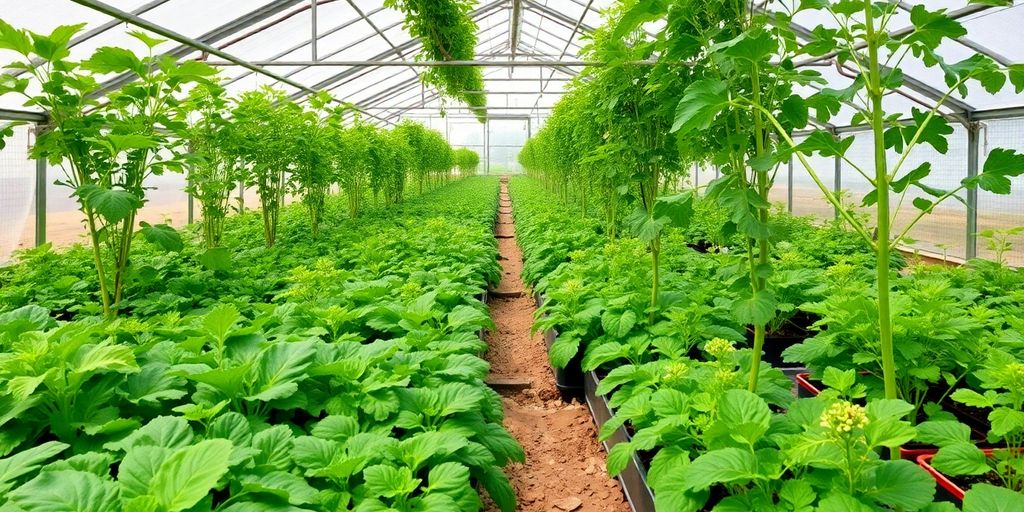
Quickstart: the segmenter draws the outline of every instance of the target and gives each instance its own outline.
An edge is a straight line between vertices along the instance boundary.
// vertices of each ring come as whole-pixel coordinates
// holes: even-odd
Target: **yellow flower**
[[[722,359],[736,350],[732,343],[724,339],[716,337],[706,343],[704,350],[717,359]]]
[[[672,382],[680,380],[689,372],[689,368],[685,363],[678,361],[672,361],[667,367],[663,377],[663,381]]]
[[[850,433],[855,429],[862,429],[867,425],[868,421],[864,407],[845,401],[838,401],[829,406],[822,414],[820,420],[820,426],[830,431],[830,433],[841,435]]]

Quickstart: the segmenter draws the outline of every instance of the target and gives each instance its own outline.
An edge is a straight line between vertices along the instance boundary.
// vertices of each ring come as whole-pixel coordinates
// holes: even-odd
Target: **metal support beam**
[[[976,188],[968,188],[966,196],[967,209],[966,214],[966,235],[965,256],[967,260],[977,257],[978,208],[978,193]],[[980,159],[980,134],[981,124],[976,122],[969,125],[968,130],[967,178],[972,178],[978,175]]]
[[[277,0],[198,37],[193,39],[98,0],[70,0],[78,4],[103,13],[114,18],[178,42],[180,45],[164,53],[175,58],[181,58],[196,50],[200,50],[229,61],[241,61],[236,64],[255,71],[251,64],[229,55],[209,45],[215,42],[277,14],[299,3],[303,0]],[[124,73],[101,85],[98,96],[117,89],[135,79],[134,73]]]
[[[47,163],[45,158],[36,159],[35,202],[35,245],[40,246],[46,242],[47,180]]]
[[[515,61],[519,47],[521,31],[523,22],[522,17],[522,0],[511,0],[512,4],[512,9],[510,17],[509,39],[510,59]]]
[[[43,113],[19,110],[0,108],[0,120],[15,121],[24,121],[40,123],[46,123],[49,117]]]
[[[485,120],[483,125],[484,133],[484,140],[486,160],[485,174],[490,174],[491,168],[490,133],[490,120],[489,118]]]
[[[584,67],[588,66],[603,67],[608,63],[593,61],[569,60],[545,60],[539,59],[508,61],[482,60],[470,60],[431,61],[397,60],[305,61],[264,60],[251,62],[252,65],[263,67],[348,67],[352,68],[373,67],[406,67],[410,68],[429,67],[484,67],[495,68],[518,67]],[[233,61],[207,61],[208,65],[221,67],[241,65]],[[641,60],[619,63],[623,65],[656,65],[656,61]]]
[[[311,47],[311,58],[314,62],[319,60],[318,53],[318,17],[317,8],[319,1],[317,0],[311,0],[311,37],[310,41]]]
[[[120,21],[115,19],[99,25],[94,28],[80,34],[71,39],[68,44],[68,48],[72,48],[121,25]],[[149,11],[166,3],[171,0],[155,0],[147,3],[130,12],[135,15],[142,15]],[[9,70],[4,73],[17,77],[29,71],[23,70]],[[35,58],[30,61],[32,66],[41,66],[45,61],[39,58]]]
[[[347,69],[325,79],[313,86],[313,89],[320,90],[327,88],[347,78],[360,72],[362,70],[353,68],[354,69]],[[494,1],[473,11],[469,16],[474,20],[478,19],[503,6],[506,0],[494,0]],[[398,48],[404,51],[411,50],[422,44],[417,38],[398,45]],[[395,49],[389,49],[371,58],[370,60],[378,60],[385,59],[395,54]],[[291,99],[296,100],[309,93],[301,91],[292,95]]]
[[[538,3],[531,0],[522,0],[530,9],[541,13],[547,17],[565,26],[566,28],[573,29],[577,21],[561,12],[549,6]],[[587,33],[591,33],[595,31],[594,27],[584,24],[582,20],[585,16],[587,11],[585,9],[581,18],[578,22],[580,29]]]
[[[231,63],[264,75],[286,84],[290,85],[308,93],[318,92],[301,83],[267,70],[262,67],[223,51],[200,40],[196,40],[116,8],[99,0],[71,0],[74,2],[97,11],[183,44],[168,54],[178,56],[186,55],[193,50],[199,50],[226,60]],[[277,7],[277,11],[270,12],[270,6],[264,8],[249,15],[244,23],[252,24],[271,15],[279,10],[295,4],[301,0],[281,0],[271,5]],[[132,74],[128,73],[105,84],[101,90],[107,90],[112,86],[118,87],[132,80]],[[224,37],[220,32],[227,29],[223,27],[203,37],[203,40],[215,41]],[[232,32],[244,27],[239,26],[232,29]],[[118,79],[127,76],[119,85]]]

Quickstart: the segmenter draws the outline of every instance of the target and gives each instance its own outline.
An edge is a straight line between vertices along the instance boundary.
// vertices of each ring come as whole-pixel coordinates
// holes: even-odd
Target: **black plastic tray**
[[[655,512],[654,494],[648,485],[646,471],[638,457],[634,454],[625,468],[617,477],[620,482],[628,502],[633,512]],[[599,379],[594,371],[586,373],[585,380],[585,395],[587,404],[599,430],[612,416],[612,412],[605,397],[596,395]],[[602,442],[606,450],[610,452],[611,448],[618,443],[630,441],[630,436],[624,427],[620,427],[610,438]]]

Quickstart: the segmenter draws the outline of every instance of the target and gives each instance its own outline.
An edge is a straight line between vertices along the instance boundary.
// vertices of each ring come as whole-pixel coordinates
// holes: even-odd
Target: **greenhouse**
[[[0,0],[0,512],[744,512],[1024,512],[1024,51],[1018,41],[1024,8],[1009,0]]]

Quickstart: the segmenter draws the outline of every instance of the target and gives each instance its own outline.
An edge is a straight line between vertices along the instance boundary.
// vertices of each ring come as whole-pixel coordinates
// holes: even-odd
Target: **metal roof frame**
[[[100,23],[74,38],[70,43],[72,47],[120,28],[125,21],[177,41],[179,45],[164,52],[180,59],[201,52],[201,58],[212,55],[225,60],[209,62],[215,65],[240,66],[245,71],[224,81],[229,86],[255,74],[267,76],[275,83],[286,84],[296,89],[291,98],[301,101],[313,92],[323,90],[338,94],[341,100],[356,100],[359,105],[376,111],[382,103],[393,101],[404,106],[419,82],[417,68],[425,66],[465,65],[508,68],[508,81],[536,82],[537,105],[552,83],[565,83],[558,75],[574,75],[573,67],[600,64],[578,60],[581,47],[577,36],[595,30],[589,21],[601,15],[603,6],[596,5],[594,0],[566,0],[569,10],[536,0],[492,0],[477,7],[470,15],[477,21],[495,19],[496,23],[487,27],[481,26],[477,58],[471,61],[455,62],[412,61],[411,56],[421,45],[413,37],[401,42],[390,36],[403,22],[380,22],[388,9],[382,6],[369,9],[354,0],[343,1],[357,14],[322,31],[317,28],[324,18],[317,13],[318,7],[339,0],[263,0],[261,5],[197,36],[187,36],[145,19],[145,15],[176,0],[151,0],[135,6],[130,11],[120,11],[100,0],[69,0],[75,3],[112,16],[111,20]],[[226,53],[225,49],[258,33],[276,28],[285,20],[305,11],[311,11],[309,37],[274,51],[265,60],[241,59]],[[985,109],[957,98],[947,98],[944,115],[965,123],[1024,115],[1024,105]],[[905,74],[905,91],[896,91],[910,101],[927,106],[939,101],[945,92],[915,76]],[[372,41],[384,41],[385,49],[364,60],[329,60],[343,52]],[[953,40],[962,47],[1007,66],[1011,59],[969,37]],[[949,11],[948,15],[955,19],[964,19],[1001,7],[981,4],[972,4]],[[338,46],[337,34],[364,23],[371,28],[373,32]],[[295,76],[307,70],[331,66],[346,68],[318,80],[301,80]],[[39,119],[40,113],[9,108],[0,110],[0,119],[15,120]],[[512,71],[521,67],[551,68],[550,73],[539,72],[540,79],[518,78]],[[410,77],[364,98],[358,98],[362,92],[406,74],[411,69]],[[113,90],[131,80],[130,75],[118,75],[102,85],[102,92]],[[801,60],[797,66],[834,64],[834,54]],[[420,84],[419,109],[436,100],[436,92]],[[282,60],[307,46],[310,50],[310,61]],[[808,28],[794,23],[792,27],[801,40],[810,36]],[[900,0],[896,8],[908,13],[915,5],[907,0]],[[548,51],[526,42],[527,34],[535,35]],[[891,32],[892,37],[901,37],[913,29],[907,25]],[[505,92],[485,91],[490,94],[527,95],[529,91],[510,90]],[[398,67],[397,72],[379,76],[375,71],[387,67]],[[334,35],[333,49],[324,52],[324,39]],[[275,67],[295,68],[279,74],[267,69]],[[553,23],[569,36],[557,33],[547,23]],[[844,74],[853,70],[836,65],[837,72]],[[754,8],[765,9],[768,2],[757,2]],[[400,109],[386,109],[382,114],[389,116]],[[493,76],[486,76],[485,83],[499,81]],[[341,90],[358,82],[358,87]],[[497,116],[504,109],[495,106]],[[17,69],[6,74],[21,74]]]

